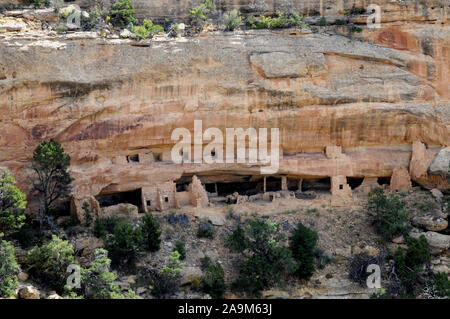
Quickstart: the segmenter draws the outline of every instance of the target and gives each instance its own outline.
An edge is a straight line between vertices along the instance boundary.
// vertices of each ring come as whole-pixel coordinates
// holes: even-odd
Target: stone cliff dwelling
[[[186,206],[201,207],[209,207],[250,202],[273,202],[280,198],[312,199],[318,196],[329,198],[331,206],[344,206],[350,204],[354,194],[367,194],[372,188],[379,186],[396,190],[409,190],[413,185],[408,171],[400,166],[395,167],[391,176],[355,176],[352,169],[362,163],[356,163],[337,146],[328,146],[323,153],[315,153],[288,155],[282,156],[280,173],[270,175],[263,175],[254,167],[226,169],[226,164],[214,164],[207,166],[200,164],[172,164],[169,152],[162,149],[150,152],[141,150],[133,154],[114,157],[112,163],[127,174],[135,170],[140,175],[131,185],[112,183],[102,189],[96,194],[85,196],[74,196],[72,203],[72,211],[79,216],[82,214],[81,203],[87,201],[94,210],[125,203],[135,205],[140,213],[178,209]],[[305,173],[295,174],[295,170],[283,169],[286,165],[295,164],[296,170],[305,166]],[[165,174],[167,168],[172,170],[170,181]],[[424,150],[418,147],[423,143],[417,142],[415,149]],[[331,174],[324,178],[323,174]],[[147,175],[146,169],[151,169]]]

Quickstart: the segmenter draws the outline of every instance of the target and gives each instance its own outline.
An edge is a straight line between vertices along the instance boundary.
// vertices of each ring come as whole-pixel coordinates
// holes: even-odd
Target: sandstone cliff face
[[[383,1],[391,10],[385,21],[406,21],[383,24],[381,29],[367,29],[355,40],[333,33],[312,33],[287,30],[203,34],[199,37],[174,39],[162,38],[138,43],[129,40],[100,38],[94,33],[76,33],[64,35],[4,33],[0,36],[0,165],[11,169],[23,188],[27,190],[28,160],[37,144],[52,137],[60,141],[72,158],[71,170],[75,179],[73,194],[81,197],[155,187],[187,176],[198,175],[203,182],[226,181],[246,181],[260,177],[259,166],[247,164],[174,164],[169,160],[172,147],[171,133],[176,128],[183,127],[193,131],[194,120],[203,120],[203,128],[216,127],[225,132],[225,128],[280,128],[281,160],[278,174],[300,179],[331,177],[390,177],[395,167],[408,167],[413,181],[429,188],[449,189],[449,184],[442,175],[428,173],[427,168],[441,149],[450,145],[450,109],[449,98],[450,26],[445,19],[447,10],[440,1],[415,1],[413,6],[405,7]],[[324,0],[322,9],[341,15],[354,1],[341,1],[336,5]],[[423,165],[420,159],[422,153],[429,159],[425,168],[410,167],[414,141],[425,148],[411,165]],[[145,5],[156,5],[158,1],[142,1],[135,3],[143,16],[147,13]],[[342,152],[333,157],[325,154],[325,148],[340,145]],[[245,1],[225,2],[229,6],[249,6]],[[309,1],[310,6],[307,10],[316,10],[318,1]],[[129,160],[137,154],[140,162]]]

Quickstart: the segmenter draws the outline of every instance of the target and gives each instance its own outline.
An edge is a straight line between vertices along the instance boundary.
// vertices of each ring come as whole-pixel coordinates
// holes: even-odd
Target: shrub
[[[312,275],[314,271],[314,254],[315,248],[318,238],[317,232],[305,226],[300,222],[298,222],[297,227],[294,232],[290,239],[290,248],[293,257],[296,262],[296,269],[295,273],[300,279],[304,279],[308,280]]]
[[[177,292],[179,288],[180,273],[184,264],[180,260],[180,255],[177,251],[173,251],[169,259],[169,263],[162,268],[157,278],[154,286],[152,290],[152,293],[159,298],[165,298]]]
[[[270,28],[272,19],[271,17],[267,17],[263,15],[259,15],[261,16],[254,18],[256,17],[250,16],[248,18],[248,23],[250,24],[253,29],[266,29]]]
[[[293,267],[291,251],[279,244],[283,241],[285,241],[285,237],[281,233],[278,224],[270,221],[256,219],[250,221],[244,228],[245,236],[244,234],[245,249],[241,253],[245,257],[240,267],[240,272],[239,277],[234,284],[235,289],[247,291],[248,293],[258,295],[260,291],[274,284],[280,283],[286,274],[292,271]]]
[[[93,220],[93,216],[89,208],[89,204],[87,202],[83,202],[82,208],[84,212],[85,225],[88,227],[92,224]]]
[[[450,281],[447,274],[442,272],[438,272],[434,277],[433,284],[433,288],[440,297],[445,297],[450,298]]]
[[[374,188],[369,194],[368,207],[369,211],[375,215],[373,223],[377,232],[386,240],[391,240],[393,237],[401,235],[406,235],[409,231],[411,227],[409,221],[409,212],[405,209],[406,202],[400,199],[400,197],[392,193],[386,196],[381,188]]]
[[[224,279],[224,271],[220,263],[217,262],[216,264],[210,264],[206,269],[205,273],[202,277],[201,281],[200,288],[203,292],[209,294],[212,298],[217,299],[222,299],[224,295],[226,289],[226,285]]]
[[[381,270],[384,262],[384,256],[380,254],[380,255],[376,257],[370,256],[365,253],[362,254],[354,255],[351,261],[350,265],[349,276],[350,280],[360,284],[362,286],[366,286],[368,276],[371,274],[367,272],[368,266],[372,264],[379,265]]]
[[[50,4],[50,0],[33,0],[33,4],[35,8],[37,8],[48,7]]]
[[[361,27],[353,26],[351,28],[351,32],[354,33],[360,33],[362,32],[362,28]]]
[[[143,245],[143,240],[142,233],[140,228],[136,228],[128,221],[122,221],[115,226],[113,234],[106,237],[105,248],[109,252],[114,265],[125,266],[133,266],[138,254],[142,251]]]
[[[30,224],[25,224],[24,226],[17,231],[12,234],[11,237],[12,238],[18,241],[21,247],[26,249],[27,248],[34,246],[40,243],[40,239],[39,232],[38,230],[33,228]]]
[[[206,222],[204,222],[199,225],[197,232],[197,237],[200,238],[210,238],[210,239],[214,238],[214,227],[210,221]]]
[[[12,295],[14,291],[18,284],[18,280],[17,275],[19,273],[20,269],[15,257],[14,252],[14,248],[9,242],[0,240],[0,297],[8,297]]]
[[[152,252],[158,251],[160,249],[161,239],[161,229],[159,221],[150,213],[148,213],[142,218],[142,222],[141,226],[143,239],[145,248]]]
[[[150,20],[145,19],[142,25],[140,26],[134,26],[133,29],[134,34],[135,32],[135,37],[139,39],[152,38],[156,34],[164,32],[164,28],[162,26],[158,25],[154,25],[152,21]]]
[[[288,12],[277,11],[276,15],[273,17],[261,15],[257,18],[250,16],[248,18],[248,22],[252,28],[259,29],[271,29],[293,27],[298,27],[303,28],[309,25],[303,21],[303,17],[299,13],[295,12],[287,11]]]
[[[216,10],[215,0],[203,0],[203,2],[197,6],[193,8],[190,12],[190,17],[202,20],[206,20],[209,14],[213,14]]]
[[[49,283],[56,289],[61,289],[64,287],[66,280],[66,275],[67,267],[71,264],[77,264],[73,254],[73,247],[69,242],[61,239],[57,236],[53,235],[51,240],[40,247],[35,247],[26,255],[26,263],[32,266],[34,271],[38,278],[42,278],[45,283]]]
[[[89,16],[87,18],[83,15],[80,16],[82,29],[85,31],[89,31],[95,29],[100,29],[106,27],[106,23],[105,20],[108,14],[109,14],[106,8],[102,6],[97,5],[93,7],[93,9],[89,12]]]
[[[66,25],[62,24],[56,26],[54,26],[53,29],[55,32],[60,33],[64,33],[68,31],[68,27]]]
[[[25,213],[26,203],[26,195],[20,191],[20,190],[16,185],[16,181],[7,169],[0,169],[0,238],[2,231],[11,230],[18,230],[23,226],[26,218]]]
[[[121,220],[121,219],[116,216],[112,216],[110,217],[101,217],[96,219],[94,225],[94,235],[98,238],[106,239],[106,236],[113,233],[116,226]]]
[[[130,0],[119,0],[114,3],[110,11],[110,21],[114,26],[123,28],[128,26],[130,24],[136,24],[139,22],[134,18],[134,14],[135,10]]]
[[[409,237],[405,239],[408,246],[406,252],[402,247],[398,248],[394,255],[394,266],[393,270],[399,279],[399,283],[395,283],[397,287],[393,287],[389,290],[391,295],[406,296],[415,296],[420,286],[420,281],[419,279],[424,269],[424,264],[429,263],[430,259],[429,245],[425,237],[422,235],[417,239]]]
[[[320,17],[322,18],[318,21],[317,25],[322,26],[326,26],[327,24],[326,18],[324,17]]]
[[[202,270],[206,270],[212,263],[211,259],[210,257],[205,255],[205,256],[200,259],[201,267]]]
[[[234,10],[227,12],[224,17],[225,30],[230,31],[232,31],[242,25],[242,18],[238,10],[234,9]]]
[[[96,249],[94,252],[94,259],[89,268],[81,268],[81,279],[84,297],[95,299],[135,299],[136,296],[132,290],[131,290],[123,294],[117,283],[114,282],[117,280],[117,275],[110,271],[111,260],[108,257],[108,251],[104,249]]]
[[[175,246],[173,251],[177,251],[180,255],[180,260],[185,260],[186,256],[185,243],[179,240],[175,242]]]
[[[316,248],[314,252],[314,255],[317,261],[317,265],[319,269],[321,269],[325,268],[326,264],[336,261],[334,257],[327,254],[321,249],[320,248]]]
[[[232,233],[229,237],[227,241],[227,244],[229,248],[233,251],[238,253],[243,252],[246,248],[246,241],[245,232],[243,228],[239,225],[238,226]]]

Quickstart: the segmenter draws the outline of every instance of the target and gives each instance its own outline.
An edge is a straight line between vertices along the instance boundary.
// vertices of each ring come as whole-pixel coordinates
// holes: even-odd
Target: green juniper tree
[[[16,181],[7,169],[0,169],[0,238],[3,231],[20,229],[24,224],[25,219],[26,195],[20,191],[20,189],[15,185]]]
[[[73,180],[69,172],[70,160],[70,156],[64,152],[64,150],[60,143],[52,139],[45,141],[38,145],[34,151],[32,161],[32,168],[36,175],[33,181],[34,190],[39,194],[40,205],[39,214],[40,229],[42,230],[43,225],[46,219],[57,200],[67,197],[70,191],[70,185]]]

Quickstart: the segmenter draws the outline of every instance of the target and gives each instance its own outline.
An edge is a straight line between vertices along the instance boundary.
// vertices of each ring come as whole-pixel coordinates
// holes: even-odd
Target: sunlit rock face
[[[174,39],[160,38],[139,45],[129,40],[100,38],[94,34],[84,33],[58,36],[6,33],[0,36],[0,164],[11,169],[24,190],[28,190],[29,160],[35,147],[44,140],[55,137],[72,157],[71,173],[75,178],[73,193],[76,198],[142,189],[149,194],[157,193],[158,185],[166,185],[158,191],[174,190],[170,183],[195,175],[204,183],[257,181],[262,179],[259,165],[242,163],[226,164],[174,164],[171,160],[172,130],[185,127],[193,133],[194,120],[202,120],[203,131],[212,126],[225,132],[226,128],[280,128],[280,166],[275,176],[301,180],[335,177],[337,194],[343,177],[363,178],[390,177],[395,167],[407,168],[412,180],[428,188],[448,189],[449,185],[443,174],[427,169],[441,149],[449,146],[450,110],[449,98],[450,26],[445,18],[446,8],[436,6],[438,13],[430,13],[432,1],[417,1],[408,9],[385,2],[384,7],[391,8],[380,29],[366,29],[354,41],[341,35],[304,32],[256,30],[243,32],[203,34],[199,37]],[[330,0],[330,12],[341,14],[347,10],[349,0],[332,5]],[[136,6],[141,15],[146,15],[145,5],[156,5],[159,1],[137,1]],[[246,6],[245,1],[224,1],[228,5]],[[336,154],[329,155],[329,147],[340,146]],[[420,18],[426,10],[428,20]]]

